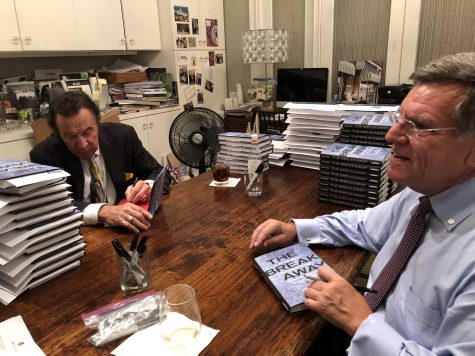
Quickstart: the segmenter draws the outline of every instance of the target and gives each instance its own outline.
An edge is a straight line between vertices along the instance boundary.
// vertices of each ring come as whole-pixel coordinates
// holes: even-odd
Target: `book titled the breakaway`
[[[315,274],[321,265],[326,265],[320,257],[304,244],[298,243],[270,252],[254,258],[254,264],[259,271],[290,313],[294,313],[308,308],[304,304],[305,298],[303,289],[311,282],[305,276],[306,273]]]

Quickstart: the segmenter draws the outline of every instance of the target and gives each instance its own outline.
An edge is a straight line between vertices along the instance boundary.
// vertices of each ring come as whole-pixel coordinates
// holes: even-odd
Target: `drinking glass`
[[[228,183],[229,179],[230,169],[229,165],[225,162],[215,162],[212,167],[213,179],[216,185],[223,185]]]
[[[159,321],[160,327],[160,331],[164,339],[172,351],[178,354],[188,354],[193,347],[195,341],[201,330],[201,317],[194,289],[188,285],[182,284],[178,284],[167,288],[162,292],[161,303],[161,308],[162,314]]]

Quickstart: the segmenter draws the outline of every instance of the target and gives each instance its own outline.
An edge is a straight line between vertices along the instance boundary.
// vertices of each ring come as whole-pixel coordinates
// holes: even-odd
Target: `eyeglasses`
[[[443,132],[452,131],[458,129],[455,127],[437,128],[425,129],[421,129],[417,127],[415,123],[409,120],[401,119],[401,112],[395,112],[390,114],[391,120],[393,123],[393,125],[398,124],[400,125],[400,129],[403,131],[406,136],[412,139],[419,137],[424,137],[435,134]]]

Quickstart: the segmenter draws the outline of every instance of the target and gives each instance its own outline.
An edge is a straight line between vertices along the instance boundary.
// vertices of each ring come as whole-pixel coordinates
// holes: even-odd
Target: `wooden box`
[[[121,84],[139,82],[147,80],[147,75],[145,71],[141,71],[143,72],[135,72],[113,73],[99,73],[99,77],[102,78],[106,79],[108,84]]]

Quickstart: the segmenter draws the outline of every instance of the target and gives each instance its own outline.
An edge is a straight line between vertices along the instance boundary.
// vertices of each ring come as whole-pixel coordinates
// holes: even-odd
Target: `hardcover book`
[[[305,276],[306,273],[315,274],[321,265],[326,265],[321,258],[305,245],[300,243],[298,243],[270,252],[254,258],[254,264],[258,270],[289,312],[293,313],[307,309],[304,303],[305,299],[303,289],[311,282]]]
[[[367,164],[371,164],[381,166],[389,160],[391,149],[382,147],[363,146],[340,143],[334,143],[325,149],[321,154],[322,157],[330,157],[330,159],[352,162],[359,162]]]

